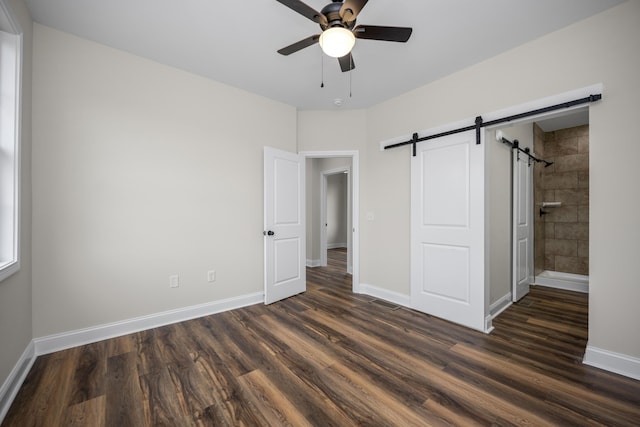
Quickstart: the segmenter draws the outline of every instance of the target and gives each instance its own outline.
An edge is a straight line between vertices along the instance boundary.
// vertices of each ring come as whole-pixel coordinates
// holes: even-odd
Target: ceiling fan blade
[[[338,61],[340,65],[342,72],[346,72],[351,70],[355,68],[355,63],[354,65],[352,54],[350,53],[346,55],[338,58]]]
[[[383,26],[359,25],[354,28],[353,32],[356,38],[399,42],[406,42],[410,37],[412,33],[412,28],[406,27],[393,27]]]
[[[320,35],[314,35],[299,41],[281,49],[276,52],[286,56],[296,52],[304,48],[311,46],[319,41]]]
[[[340,15],[343,20],[347,22],[350,22],[356,19],[357,16],[364,6],[367,4],[368,0],[345,0],[342,7],[340,11]]]
[[[326,17],[321,13],[299,0],[277,0],[277,1],[295,11],[313,21],[319,24],[324,26],[328,24]]]

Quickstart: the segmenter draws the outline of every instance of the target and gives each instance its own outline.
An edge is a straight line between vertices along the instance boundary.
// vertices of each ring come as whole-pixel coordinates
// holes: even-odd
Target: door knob
[[[272,236],[276,234],[273,231],[269,230],[262,233],[265,235]]]

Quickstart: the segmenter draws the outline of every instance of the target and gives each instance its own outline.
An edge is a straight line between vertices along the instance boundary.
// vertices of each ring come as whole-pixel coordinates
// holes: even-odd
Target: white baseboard
[[[484,332],[488,334],[492,332],[494,328],[492,324],[493,319],[495,318],[512,304],[512,296],[511,291],[490,305],[488,315],[486,315],[484,323]]]
[[[228,299],[201,304],[121,321],[37,338],[33,340],[36,355],[46,354],[123,335],[192,319],[264,302],[264,296],[263,292],[258,292]]]
[[[512,294],[513,293],[509,292],[490,305],[489,310],[489,315],[492,319],[496,317],[510,306],[512,305]]]
[[[306,262],[306,266],[309,267],[313,268],[316,267],[321,266],[321,262],[320,259],[310,260],[312,259],[307,259]]]
[[[32,366],[36,358],[35,348],[33,339],[27,346],[10,373],[0,388],[0,422],[1,424],[20,388]]]
[[[410,308],[410,296],[374,286],[369,284],[360,283],[358,289],[358,293],[359,293],[382,299],[402,306]]]
[[[585,293],[589,293],[589,285],[588,276],[565,273],[543,271],[543,273],[534,277],[534,285],[538,285],[577,292]],[[550,273],[557,275],[555,276],[546,276]]]
[[[485,318],[484,325],[484,330],[481,332],[484,332],[486,334],[490,334],[494,329],[493,325],[492,324],[493,317],[491,315],[487,315]]]
[[[583,361],[583,363],[592,366],[635,379],[640,381],[640,359],[626,355],[609,351],[588,345],[587,345]]]

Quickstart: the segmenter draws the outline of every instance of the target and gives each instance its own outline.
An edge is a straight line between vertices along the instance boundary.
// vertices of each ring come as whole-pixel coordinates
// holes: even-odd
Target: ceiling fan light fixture
[[[355,37],[351,30],[340,27],[333,27],[324,31],[320,36],[319,43],[324,53],[331,57],[339,58],[348,54],[352,49],[355,44]]]

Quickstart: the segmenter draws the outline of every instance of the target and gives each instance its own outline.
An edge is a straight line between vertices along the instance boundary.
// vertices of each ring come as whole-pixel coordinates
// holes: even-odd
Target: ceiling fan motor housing
[[[326,18],[329,24],[325,25],[319,24],[323,31],[327,29],[327,28],[338,27],[346,28],[350,30],[355,26],[356,20],[354,19],[350,21],[346,20],[347,21],[343,20],[343,17],[348,19],[349,16],[353,17],[353,11],[350,9],[346,9],[342,17],[340,13],[343,6],[342,0],[335,0],[323,8],[321,12]]]

